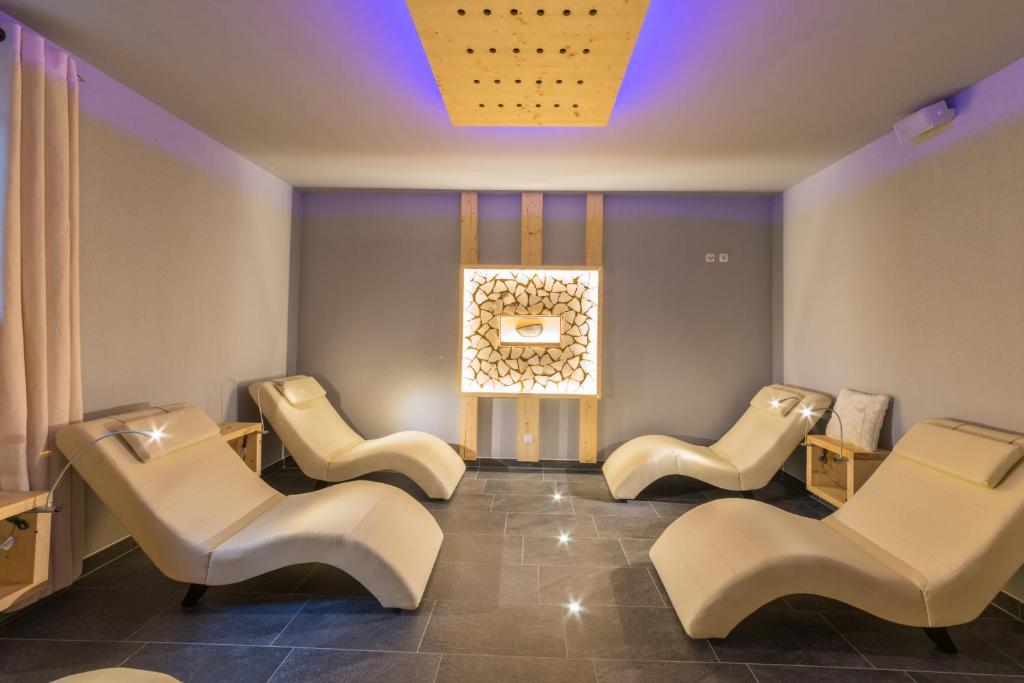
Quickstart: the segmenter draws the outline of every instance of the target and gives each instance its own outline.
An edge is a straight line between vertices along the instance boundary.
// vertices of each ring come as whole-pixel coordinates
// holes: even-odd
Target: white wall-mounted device
[[[893,126],[899,141],[904,144],[909,143],[940,126],[953,120],[956,114],[955,109],[949,107],[944,99],[923,108],[900,121]]]

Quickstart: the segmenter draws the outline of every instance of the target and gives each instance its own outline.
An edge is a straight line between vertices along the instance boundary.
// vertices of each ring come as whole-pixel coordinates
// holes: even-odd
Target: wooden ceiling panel
[[[606,126],[650,0],[438,0],[406,0],[409,7],[452,122],[453,126]]]

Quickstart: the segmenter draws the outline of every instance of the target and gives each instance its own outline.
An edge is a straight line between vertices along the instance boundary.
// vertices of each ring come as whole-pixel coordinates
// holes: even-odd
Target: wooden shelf
[[[823,435],[808,435],[805,441],[806,449],[806,487],[809,492],[837,507],[841,507],[863,484],[885,459],[890,452],[882,450],[863,450],[851,444],[840,444],[839,440]],[[830,455],[823,463],[822,456],[825,454]]]
[[[258,422],[220,422],[218,425],[221,436],[254,472],[260,475],[262,468],[262,425]]]
[[[49,567],[50,533],[50,514],[29,512],[46,503],[47,492],[0,492],[0,520],[18,516],[28,523],[28,529],[14,529],[15,545],[0,556],[0,611],[7,610],[25,595],[47,583]],[[0,521],[0,536],[6,538],[10,524]]]

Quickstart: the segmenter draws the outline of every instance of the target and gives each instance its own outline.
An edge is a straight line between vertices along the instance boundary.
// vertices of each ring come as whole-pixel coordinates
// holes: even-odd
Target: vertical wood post
[[[588,193],[586,203],[585,254],[585,266],[603,266],[603,203],[604,197],[602,193]],[[590,463],[597,463],[598,439],[598,400],[595,396],[580,399],[579,420],[579,462]],[[598,348],[598,364],[604,349]],[[603,326],[603,315],[598,324]],[[599,331],[598,338],[600,344],[601,336]]]
[[[523,193],[521,209],[521,264],[525,266],[542,265],[543,259],[543,193]],[[524,396],[517,399],[517,424],[516,435],[517,443],[516,452],[518,461],[539,461],[539,444],[540,398],[536,396]],[[526,435],[532,435],[532,444],[523,443]]]
[[[474,192],[462,192],[461,197],[460,240],[460,264],[465,265],[475,265],[478,261],[478,194]],[[461,396],[460,442],[460,455],[465,461],[477,460],[478,400],[477,396]],[[460,328],[460,344],[459,348],[461,353],[461,325]],[[463,316],[460,310],[460,322]]]

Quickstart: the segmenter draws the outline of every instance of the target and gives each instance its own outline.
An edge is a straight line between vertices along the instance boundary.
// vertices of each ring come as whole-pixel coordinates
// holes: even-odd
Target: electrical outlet
[[[533,444],[534,442],[534,435],[530,434],[524,434],[523,437],[523,443],[527,445]]]
[[[713,253],[706,253],[705,256],[705,262],[710,264],[711,263],[715,263],[716,259],[716,255]]]
[[[720,252],[718,255],[718,261],[721,263],[728,263],[729,261],[729,254],[726,252]]]

